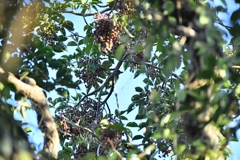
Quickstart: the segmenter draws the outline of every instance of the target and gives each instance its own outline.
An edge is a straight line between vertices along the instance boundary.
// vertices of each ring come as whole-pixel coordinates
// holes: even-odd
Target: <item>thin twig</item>
[[[85,13],[80,13],[72,11],[62,11],[62,13],[67,13],[74,14],[74,15],[87,17],[88,16],[92,16],[98,13],[104,13],[111,10],[110,8],[107,8],[99,12],[93,13],[89,13],[83,14]]]
[[[109,114],[109,118],[111,115],[111,111],[109,106],[107,102],[105,103],[108,109]]]
[[[33,54],[33,50],[32,52],[26,45],[22,44],[21,47],[28,51],[29,53]]]
[[[87,26],[89,26],[88,22],[86,20],[85,16],[83,16],[84,22],[85,22]]]
[[[222,21],[219,17],[218,14],[216,14],[217,22],[214,23],[217,23],[222,26],[229,30],[229,29],[233,28],[232,27],[224,25]]]
[[[122,155],[116,150],[113,143],[109,137],[108,136],[107,141],[110,145],[113,151],[122,159],[123,159]]]
[[[112,13],[115,8],[117,4],[117,1],[119,0],[115,0],[114,3],[113,8],[112,6],[110,13],[109,11],[109,15]]]
[[[130,33],[126,27],[124,27],[124,29],[130,38],[135,38],[135,36]]]
[[[114,77],[112,80],[112,85],[109,93],[105,99],[101,104],[102,105],[104,105],[110,97],[112,94],[114,90],[114,84],[115,86],[114,81]],[[109,116],[111,114],[109,106],[107,105],[109,112]]]
[[[102,52],[102,53],[110,58],[114,58],[116,57],[108,54],[109,53],[103,52]]]
[[[120,109],[118,99],[118,94],[115,88],[115,94],[116,102],[118,110],[118,119],[120,114]]]
[[[72,31],[68,31],[73,34],[69,36],[69,37],[73,35],[77,37],[86,38],[83,36],[81,36],[77,34]]]
[[[98,7],[103,8],[108,7],[108,3],[107,5],[102,5],[96,4]]]

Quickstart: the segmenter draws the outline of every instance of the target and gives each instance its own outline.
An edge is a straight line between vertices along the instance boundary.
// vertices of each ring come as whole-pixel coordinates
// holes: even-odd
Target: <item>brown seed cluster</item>
[[[97,43],[101,44],[101,50],[104,51],[111,51],[115,48],[117,48],[117,47],[120,43],[118,40],[119,35],[120,31],[119,31],[117,26],[114,26],[114,25],[111,19],[108,15],[104,14],[101,14],[99,13],[94,15],[95,23],[95,29],[94,33],[95,39]]]
[[[85,100],[84,100],[82,104],[79,105],[81,106],[71,108],[67,108],[62,110],[58,112],[58,114],[68,118],[69,119],[74,123],[78,125],[91,128],[91,125],[94,121],[96,116],[97,108],[98,103],[94,100],[89,98]],[[59,119],[60,123],[60,128],[66,138],[70,138],[70,136],[73,140],[79,135],[86,136],[84,130],[80,128],[74,126],[67,122],[67,120],[63,118],[61,118]],[[102,112],[102,110],[99,111]]]
[[[85,83],[85,87],[89,89],[90,86],[92,86],[96,88],[99,87],[98,81],[99,81],[100,74],[104,71],[104,68],[100,65],[98,61],[90,58],[91,57],[85,56],[83,59],[79,60],[78,64],[78,68],[75,72],[75,76],[79,78],[79,83]]]

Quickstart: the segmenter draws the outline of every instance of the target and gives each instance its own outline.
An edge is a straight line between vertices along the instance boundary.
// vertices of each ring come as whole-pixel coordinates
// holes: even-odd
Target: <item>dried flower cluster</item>
[[[104,68],[99,64],[97,60],[92,59],[87,56],[86,55],[83,59],[79,60],[78,65],[78,70],[75,71],[75,75],[78,79],[79,77],[79,83],[85,83],[85,87],[89,89],[90,86],[92,86],[96,88],[100,86],[98,84],[99,78],[97,77],[101,77],[100,75],[104,70]]]
[[[115,125],[122,122],[118,121],[120,120],[116,118],[109,118],[108,121],[109,123],[107,127],[103,129],[102,128],[101,134],[101,138],[100,138],[102,143],[103,143],[106,148],[111,147],[110,143],[113,143],[114,145],[115,146],[118,141],[122,138],[123,134],[123,132],[122,131],[118,131],[114,129],[111,128],[111,126]],[[108,141],[110,140],[111,142]]]
[[[97,102],[92,99],[88,98],[89,99],[84,100],[82,104],[81,105],[77,107],[69,108],[59,111],[58,114],[68,118],[69,119],[74,123],[81,126],[87,127],[91,127],[91,124],[94,123],[95,117],[96,117],[97,107]],[[83,129],[79,128],[68,123],[66,119],[62,118],[60,118],[60,128],[64,135],[65,136],[68,138],[70,137],[74,140],[76,136],[80,135],[85,136],[84,133],[85,133]]]
[[[94,15],[95,23],[95,29],[94,33],[95,39],[97,43],[101,44],[101,50],[104,51],[111,51],[117,48],[120,43],[118,39],[120,31],[119,31],[117,26],[114,26],[114,25],[111,19],[108,15],[104,14],[101,14],[99,13]]]
[[[98,103],[94,100],[89,98],[85,100],[78,106],[71,108],[64,109],[58,112],[59,113],[57,114],[62,116],[57,116],[59,121],[60,121],[60,129],[66,139],[70,139],[73,143],[77,144],[76,149],[73,154],[74,158],[84,157],[87,153],[92,152],[96,153],[96,152],[99,146],[99,154],[102,155],[106,156],[108,152],[106,151],[111,148],[112,148],[112,144],[114,147],[119,141],[123,135],[122,131],[115,130],[108,127],[104,128],[100,128],[100,142],[96,139],[92,139],[92,141],[87,141],[83,142],[81,139],[79,142],[79,137],[83,137],[83,139],[90,139],[88,138],[93,136],[89,132],[89,131],[82,128],[81,127],[84,127],[89,129],[93,131],[99,127],[99,126],[92,127],[95,119],[96,117],[96,108]],[[109,125],[113,125],[116,123],[121,123],[115,119],[111,119],[110,121],[109,119]],[[100,113],[102,113],[103,109],[100,109]],[[88,145],[89,142],[89,147]],[[101,144],[100,146],[98,145]]]
[[[102,130],[101,135],[101,142],[103,142],[104,146],[108,148],[111,147],[110,142],[109,144],[108,139],[112,141],[111,142],[114,144],[114,147],[116,143],[122,138],[123,134],[124,133],[114,130],[113,130],[109,128],[108,128],[104,130]]]
[[[126,15],[131,15],[136,12],[136,10],[131,1],[132,0],[127,0],[125,1],[121,0],[117,0],[117,3],[115,7],[115,10],[120,13]]]

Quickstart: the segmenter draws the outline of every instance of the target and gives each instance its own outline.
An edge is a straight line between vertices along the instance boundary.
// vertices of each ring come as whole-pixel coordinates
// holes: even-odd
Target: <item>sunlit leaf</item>
[[[2,84],[0,81],[0,90],[1,92],[4,88],[3,82]]]

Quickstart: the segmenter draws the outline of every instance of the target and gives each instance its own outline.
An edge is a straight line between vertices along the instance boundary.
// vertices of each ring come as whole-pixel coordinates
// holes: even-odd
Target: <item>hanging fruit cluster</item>
[[[101,44],[101,50],[104,51],[112,51],[113,48],[117,48],[117,47],[120,43],[118,39],[120,31],[119,31],[117,26],[114,26],[113,22],[109,16],[105,14],[101,14],[99,13],[94,15],[95,23],[95,29],[94,33],[95,39],[97,43]]]

